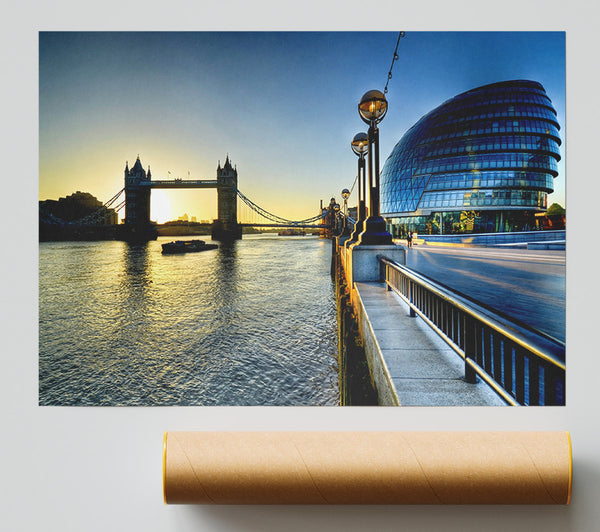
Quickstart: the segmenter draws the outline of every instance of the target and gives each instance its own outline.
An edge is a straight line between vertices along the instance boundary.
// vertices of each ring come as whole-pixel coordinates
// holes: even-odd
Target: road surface
[[[565,341],[566,304],[565,291],[566,251],[492,248],[452,248],[418,245],[406,250],[406,266],[524,322],[560,340]]]

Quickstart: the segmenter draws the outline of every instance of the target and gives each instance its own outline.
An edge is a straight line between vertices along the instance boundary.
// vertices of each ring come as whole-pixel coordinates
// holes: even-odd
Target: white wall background
[[[598,72],[597,10],[588,1],[507,1],[488,3],[466,0],[403,3],[398,1],[378,0],[367,10],[367,4],[357,1],[284,3],[261,6],[223,0],[206,6],[189,2],[132,2],[111,0],[91,5],[72,1],[46,3],[27,1],[2,8],[1,56],[2,192],[0,196],[3,234],[1,270],[0,361],[1,464],[0,469],[0,530],[13,531],[248,531],[362,530],[477,531],[591,531],[600,530],[600,434],[598,418],[599,348],[597,343],[598,253],[598,227],[594,216],[600,196],[597,176]],[[250,408],[41,408],[37,406],[37,31],[52,30],[363,29],[359,16],[374,17],[365,30],[567,30],[567,165],[568,254],[567,303],[568,406],[553,408]],[[160,468],[163,430],[569,430],[572,434],[574,457],[573,501],[569,507],[420,506],[346,507],[257,507],[239,506],[207,507],[163,506]]]

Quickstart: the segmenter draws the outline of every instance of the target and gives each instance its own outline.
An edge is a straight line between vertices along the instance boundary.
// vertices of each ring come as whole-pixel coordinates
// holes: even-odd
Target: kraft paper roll
[[[569,504],[571,490],[572,466],[570,435],[566,432],[169,432],[164,435],[163,476],[165,503],[212,504]]]

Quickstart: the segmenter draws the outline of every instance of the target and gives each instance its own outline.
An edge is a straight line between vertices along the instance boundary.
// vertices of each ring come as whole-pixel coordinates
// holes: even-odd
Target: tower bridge
[[[301,220],[291,220],[271,213],[248,198],[238,188],[238,179],[237,168],[231,165],[228,155],[222,168],[219,162],[217,169],[217,178],[200,180],[164,179],[153,180],[150,168],[144,170],[138,154],[135,164],[130,169],[127,162],[124,171],[124,187],[97,210],[79,219],[68,221],[57,217],[40,203],[40,226],[57,228],[64,233],[88,234],[98,238],[116,238],[135,242],[152,240],[157,237],[156,225],[150,221],[150,201],[152,189],[203,189],[212,188],[217,190],[217,218],[211,223],[211,235],[213,240],[226,241],[242,239],[242,227],[256,227],[309,228],[330,230],[353,225],[355,221],[340,211],[333,197],[329,206],[324,209],[322,203],[317,215]],[[238,197],[242,206],[250,211],[257,219],[250,223],[241,223],[238,217]],[[110,216],[115,216],[123,207],[125,210],[124,225],[106,225]]]
[[[223,166],[219,165],[217,169],[217,178],[213,180],[184,180],[180,179],[166,180],[152,180],[150,166],[147,171],[143,168],[139,156],[130,170],[127,164],[124,171],[125,187],[125,225],[131,235],[142,237],[154,231],[150,220],[150,197],[152,189],[200,189],[213,188],[217,190],[217,218],[213,223],[211,233],[213,240],[236,240],[241,238],[242,232],[242,227],[237,218],[237,189],[238,179],[237,168],[232,166],[228,156]]]

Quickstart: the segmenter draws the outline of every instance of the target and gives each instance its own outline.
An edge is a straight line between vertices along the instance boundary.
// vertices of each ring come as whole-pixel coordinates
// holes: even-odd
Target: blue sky
[[[363,93],[373,88],[384,89],[398,32],[182,32],[168,33],[40,32],[39,37],[39,101],[40,199],[57,198],[79,190],[90,192],[104,202],[122,187],[125,160],[132,164],[139,153],[143,165],[151,167],[154,179],[171,177],[214,179],[217,164],[229,154],[239,173],[239,189],[269,211],[297,220],[314,214],[321,198],[326,201],[354,182],[357,162],[348,145],[355,133],[366,129],[355,108]],[[407,32],[398,47],[398,56],[388,88],[389,111],[380,127],[382,165],[397,141],[421,116],[456,94],[489,83],[511,79],[532,79],[543,84],[558,113],[563,143],[565,139],[565,33],[559,32]],[[216,216],[216,194],[213,190],[160,192],[169,199],[172,218],[187,213],[202,220]],[[549,200],[565,204],[564,149],[554,193]]]

